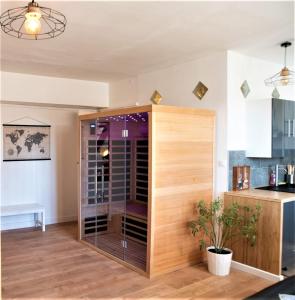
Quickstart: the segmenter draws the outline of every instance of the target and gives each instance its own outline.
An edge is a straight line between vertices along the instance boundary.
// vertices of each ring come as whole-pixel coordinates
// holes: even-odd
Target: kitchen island
[[[263,190],[252,189],[241,191],[232,191],[224,193],[224,202],[226,207],[232,203],[236,202],[241,205],[246,205],[254,208],[257,204],[261,206],[261,214],[257,226],[257,240],[255,246],[251,247],[249,242],[242,238],[230,241],[226,246],[233,250],[233,260],[262,270],[277,275],[292,273],[294,270],[294,230],[294,220],[295,194]]]

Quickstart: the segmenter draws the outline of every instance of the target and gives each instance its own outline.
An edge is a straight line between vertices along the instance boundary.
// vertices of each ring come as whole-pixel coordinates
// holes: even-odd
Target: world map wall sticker
[[[3,161],[15,161],[38,160],[50,160],[50,125],[21,125],[3,124]]]

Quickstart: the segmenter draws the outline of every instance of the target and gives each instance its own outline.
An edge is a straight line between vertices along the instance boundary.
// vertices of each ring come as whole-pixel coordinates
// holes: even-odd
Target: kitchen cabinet
[[[283,101],[284,103],[284,142],[285,148],[286,150],[290,150],[295,149],[295,101]]]
[[[291,201],[293,202],[288,202],[284,204],[283,219],[283,233],[282,256],[282,271],[284,275],[289,276],[295,275],[295,235],[294,231],[295,225],[295,201]]]
[[[272,110],[271,114],[272,118],[271,131],[272,144],[271,151],[271,156],[274,157],[283,157],[285,148],[284,145],[284,128],[285,108],[284,101],[277,99],[272,99]]]
[[[248,190],[246,191],[238,191],[226,192],[224,196],[225,207],[227,207],[232,203],[237,203],[242,206],[246,205],[253,208],[257,205],[261,205],[261,213],[257,225],[257,233],[256,244],[252,247],[248,241],[240,237],[236,237],[232,240],[228,242],[227,247],[233,251],[233,260],[262,270],[277,275],[295,275],[294,231],[293,232],[295,209],[295,194],[289,193],[260,190]]]
[[[246,157],[267,158],[279,158],[284,157],[287,150],[295,150],[295,101],[276,99],[271,99],[250,100],[246,103],[246,118],[247,122],[246,135]]]

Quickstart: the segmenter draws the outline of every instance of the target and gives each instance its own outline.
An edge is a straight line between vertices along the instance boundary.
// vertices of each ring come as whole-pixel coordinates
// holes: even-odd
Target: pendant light
[[[291,70],[287,68],[286,64],[286,60],[287,48],[291,46],[292,44],[293,43],[287,41],[283,43],[282,42],[281,47],[285,48],[284,55],[284,66],[281,71],[277,73],[271,77],[266,79],[265,81],[265,85],[268,86],[276,87],[277,86],[284,86],[291,85],[295,83],[294,75],[294,71]]]
[[[57,11],[50,8],[39,6],[39,4],[33,0],[27,4],[27,6],[10,9],[1,14],[0,19],[0,24],[3,31],[7,34],[20,39],[32,39],[30,40],[48,39],[56,37],[61,34],[65,31],[66,21],[66,17],[61,13]]]

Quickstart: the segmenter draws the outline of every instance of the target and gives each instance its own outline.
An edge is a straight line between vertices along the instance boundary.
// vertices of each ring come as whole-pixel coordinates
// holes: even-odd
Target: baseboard
[[[240,270],[245,272],[250,273],[257,276],[268,280],[275,281],[280,281],[284,279],[285,278],[281,275],[278,275],[274,274],[258,269],[251,266],[247,265],[234,261],[232,261],[231,266],[232,268]]]
[[[77,221],[78,219],[78,217],[76,216],[60,216],[62,217],[54,218],[49,218],[47,219],[46,217],[46,224],[53,224],[67,222]]]
[[[35,224],[34,220],[22,220],[18,221],[17,218],[20,218],[21,220],[21,216],[13,216],[14,220],[5,222],[5,218],[7,217],[1,217],[1,230],[19,229],[22,228],[34,227],[36,225]],[[66,222],[77,221],[77,216],[60,216],[62,217],[52,218],[46,218],[46,225],[53,224],[62,223]]]

